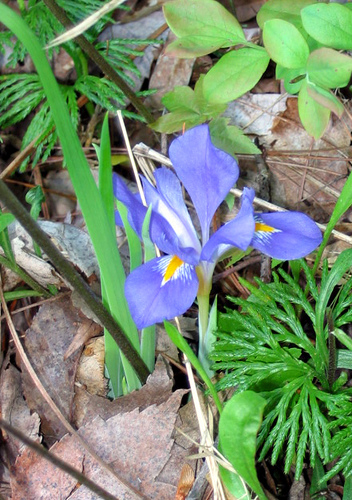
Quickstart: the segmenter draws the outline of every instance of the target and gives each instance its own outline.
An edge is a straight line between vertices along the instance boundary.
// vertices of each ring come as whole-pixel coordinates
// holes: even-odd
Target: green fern
[[[352,316],[352,279],[347,280],[333,301],[331,297],[351,260],[352,255],[343,253],[329,272],[325,263],[320,290],[304,260],[300,262],[312,295],[309,301],[299,284],[281,268],[279,274],[273,273],[273,282],[267,285],[256,279],[258,288],[243,280],[243,284],[253,293],[248,299],[229,298],[239,309],[229,309],[219,317],[218,339],[210,356],[215,363],[214,369],[226,371],[218,385],[219,390],[236,386],[239,391],[254,390],[267,400],[264,418],[258,437],[259,460],[270,454],[273,465],[280,457],[284,458],[285,474],[294,466],[296,479],[300,476],[309,451],[309,463],[313,468],[318,457],[326,464],[334,457],[342,457],[329,477],[342,468],[352,473],[352,438],[348,439],[348,433],[341,429],[342,421],[336,424],[337,410],[341,405],[345,408],[351,396],[352,390],[342,386],[346,380],[344,373],[330,384],[329,375],[334,368],[327,363],[324,370],[320,370],[321,344],[312,340],[320,331],[321,308],[330,303],[334,326],[344,326]],[[332,429],[336,431],[336,427],[341,430],[341,440],[332,435]],[[325,326],[322,332],[326,350],[328,333]],[[348,420],[348,425],[352,424],[352,416]],[[352,403],[349,410],[352,415]]]

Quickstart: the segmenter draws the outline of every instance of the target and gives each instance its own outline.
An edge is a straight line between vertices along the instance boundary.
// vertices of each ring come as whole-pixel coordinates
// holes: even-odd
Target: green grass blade
[[[125,358],[121,354],[113,338],[108,331],[104,328],[105,352],[105,364],[107,373],[109,377],[113,396],[116,397],[123,394],[122,387],[122,377],[124,372],[128,389],[130,391],[140,388],[141,385],[133,370]],[[99,158],[99,189],[101,196],[112,231],[116,231],[115,230],[114,200],[112,178],[111,148],[109,133],[109,129],[108,114],[106,114],[103,124],[101,136],[101,144]],[[119,308],[119,303],[116,299],[116,295],[111,291],[107,290],[106,280],[106,276],[102,273],[101,277],[103,302],[110,312]],[[120,277],[120,281],[124,282],[125,277],[124,273]],[[123,367],[123,373],[121,369],[121,363]]]
[[[17,14],[4,4],[0,2],[0,17],[2,21],[20,40],[26,47],[30,54],[37,70],[50,106],[62,147],[68,170],[94,246],[106,289],[108,303],[118,303],[119,307],[111,311],[114,318],[128,337],[135,348],[139,353],[139,340],[137,330],[129,312],[126,300],[124,296],[124,272],[117,247],[115,234],[111,227],[107,213],[83,152],[79,141],[70,119],[66,104],[44,53],[36,37],[21,18]]]

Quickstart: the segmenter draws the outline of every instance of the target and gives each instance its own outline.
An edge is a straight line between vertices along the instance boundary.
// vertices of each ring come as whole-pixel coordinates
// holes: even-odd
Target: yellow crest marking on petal
[[[260,222],[256,222],[255,225],[255,232],[260,232],[258,231],[267,232],[275,232],[278,231],[274,228],[265,224],[265,223]]]
[[[177,256],[176,255],[171,258],[171,259],[166,269],[163,280],[162,285],[164,284],[171,279],[179,267],[182,266],[184,262]]]

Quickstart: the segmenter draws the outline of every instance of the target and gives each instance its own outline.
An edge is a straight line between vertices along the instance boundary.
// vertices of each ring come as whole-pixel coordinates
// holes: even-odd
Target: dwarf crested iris
[[[171,143],[169,154],[176,174],[164,167],[155,171],[156,188],[142,176],[142,181],[147,204],[152,207],[150,222],[150,238],[164,254],[138,267],[126,279],[125,292],[132,316],[138,328],[143,328],[166,319],[171,319],[184,313],[192,304],[197,296],[200,313],[200,329],[205,333],[208,321],[209,297],[214,269],[217,262],[232,249],[236,248],[244,251],[252,247],[274,258],[284,260],[298,259],[312,252],[321,242],[322,236],[318,226],[307,215],[297,212],[255,213],[253,207],[254,189],[244,188],[239,212],[235,218],[211,234],[210,227],[215,212],[239,177],[239,169],[235,158],[212,145],[208,125],[201,125],[187,131]],[[132,194],[118,176],[114,174],[114,195],[128,210],[128,219],[132,227],[140,237],[147,210],[138,197]],[[183,198],[181,182],[188,193],[198,215],[201,232],[200,238],[192,222]]]

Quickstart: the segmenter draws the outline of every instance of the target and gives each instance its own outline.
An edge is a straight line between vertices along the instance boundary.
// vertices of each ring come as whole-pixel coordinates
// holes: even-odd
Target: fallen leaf
[[[39,434],[40,420],[38,414],[30,411],[23,397],[21,382],[21,374],[19,370],[7,361],[3,365],[0,380],[0,399],[1,417],[8,423],[25,434],[28,438],[40,442]],[[2,446],[5,448],[8,462],[12,466],[17,456],[25,446],[10,434],[5,436],[3,432],[3,438],[5,442]]]
[[[162,109],[163,107],[161,99],[166,93],[173,90],[177,86],[188,85],[191,77],[195,59],[181,59],[165,53],[165,49],[170,42],[176,40],[176,36],[170,31],[167,40],[166,45],[159,57],[150,79],[149,87],[153,89],[157,89],[156,93],[146,99],[146,104],[156,109]]]
[[[25,336],[25,347],[29,360],[42,383],[67,420],[72,420],[72,407],[74,395],[74,387],[75,375],[80,353],[77,352],[69,358],[64,361],[64,355],[76,333],[80,322],[80,315],[78,310],[73,307],[67,295],[59,300],[42,305],[39,310]],[[25,368],[23,366],[23,390],[29,408],[39,414],[42,423],[41,430],[52,443],[67,432],[61,423],[51,410],[30,378]]]
[[[179,390],[171,394],[167,401],[158,405],[153,405],[142,411],[136,410],[112,417],[105,421],[99,416],[78,431],[86,442],[129,483],[147,498],[170,500],[175,497],[177,482],[173,484],[159,481],[158,477],[169,458],[173,443],[172,436],[179,406],[185,391]],[[26,450],[18,458],[14,467],[11,482],[14,500],[30,500],[60,498],[75,500],[99,499],[96,495],[88,491],[86,487],[78,485],[73,479],[59,471],[40,457],[35,458],[32,452]],[[84,471],[85,475],[103,487],[118,498],[133,499],[137,497],[132,493],[107,470],[103,470],[98,463],[85,452],[73,437],[67,435],[52,447],[51,451],[75,467]]]

